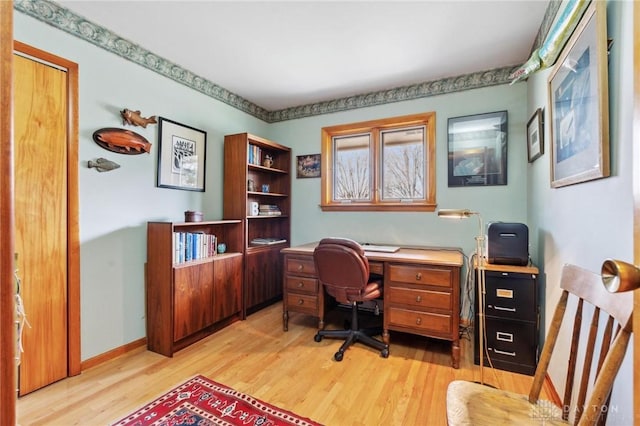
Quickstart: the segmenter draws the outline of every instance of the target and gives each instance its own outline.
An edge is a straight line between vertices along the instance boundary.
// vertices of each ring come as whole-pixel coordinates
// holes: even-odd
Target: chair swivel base
[[[346,330],[319,330],[314,337],[315,342],[320,342],[323,337],[336,338],[345,340],[339,349],[334,355],[335,361],[342,361],[345,352],[347,348],[357,342],[361,342],[380,351],[381,357],[388,358],[389,354],[389,345],[370,336],[381,334],[383,330],[379,327],[363,329],[358,329],[357,306],[352,306],[352,315],[351,328]]]

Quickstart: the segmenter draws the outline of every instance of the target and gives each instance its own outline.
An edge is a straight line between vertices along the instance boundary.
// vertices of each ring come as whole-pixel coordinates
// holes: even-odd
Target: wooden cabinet
[[[500,369],[530,375],[535,374],[539,353],[539,321],[540,315],[538,297],[538,269],[534,266],[519,266],[488,264],[485,267],[485,299],[484,314],[485,320],[484,329],[486,345],[486,351],[483,361],[484,366],[489,365],[488,355],[491,360],[491,365]],[[479,333],[475,332],[474,361],[479,365]],[[477,302],[475,308],[475,319],[477,325],[479,320]]]
[[[384,323],[383,340],[389,344],[389,330],[393,330],[448,340],[452,340],[452,364],[454,368],[459,368],[459,288],[460,282],[459,267],[402,263],[389,263],[385,269],[384,292]]]
[[[242,290],[243,274],[242,262],[243,246],[243,226],[240,220],[180,223],[164,222],[148,222],[147,229],[146,299],[147,338],[149,350],[171,357],[174,352],[237,320],[244,318]],[[227,244],[227,251],[223,254],[218,254],[213,251],[201,254],[196,260],[184,261],[177,253],[180,249],[180,235],[214,235],[218,241]]]
[[[317,317],[319,318],[319,329],[324,329],[324,290],[320,288],[320,284],[317,278],[314,261],[312,255],[303,255],[285,254],[284,261],[284,272],[283,323],[283,327],[284,331],[288,331],[288,324],[289,312],[298,312]]]
[[[246,311],[251,313],[282,298],[282,257],[279,251],[284,247],[288,247],[290,242],[291,176],[291,152],[289,148],[272,141],[246,133],[225,136],[224,151],[224,198],[223,215],[225,219],[240,219],[244,225],[243,248],[245,255],[244,288]]]

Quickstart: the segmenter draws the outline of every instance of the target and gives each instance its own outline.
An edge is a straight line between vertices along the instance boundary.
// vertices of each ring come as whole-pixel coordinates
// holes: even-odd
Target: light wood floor
[[[179,352],[171,359],[141,348],[115,359],[84,371],[81,375],[61,381],[19,399],[16,407],[19,425],[106,425],[121,418],[195,375],[199,374],[280,407],[327,425],[445,425],[445,396],[447,384],[454,379],[479,380],[479,367],[472,364],[472,343],[463,338],[461,368],[456,370],[450,367],[450,343],[401,333],[391,333],[391,356],[384,360],[374,350],[358,344],[347,351],[342,362],[334,362],[333,355],[341,342],[326,338],[318,344],[313,339],[317,320],[300,314],[291,314],[288,332],[282,332],[282,304],[275,304]],[[485,368],[485,382],[504,389],[526,394],[532,378],[528,376]],[[343,326],[341,319],[326,327]]]

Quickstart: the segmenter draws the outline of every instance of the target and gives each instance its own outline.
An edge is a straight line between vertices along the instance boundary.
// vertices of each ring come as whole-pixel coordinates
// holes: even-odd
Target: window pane
[[[425,194],[425,126],[415,127],[381,132],[382,156],[382,185],[383,189],[382,200],[386,201],[409,200],[425,200]]]
[[[333,196],[334,201],[338,201],[342,202],[349,201],[370,201],[372,192],[371,187],[371,134],[363,134],[333,137],[333,146],[334,152],[333,159],[334,173]]]

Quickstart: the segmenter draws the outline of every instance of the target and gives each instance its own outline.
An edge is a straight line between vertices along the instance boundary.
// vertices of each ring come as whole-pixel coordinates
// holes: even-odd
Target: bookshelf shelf
[[[223,218],[228,219],[240,219],[244,222],[245,264],[244,278],[245,300],[245,307],[248,314],[282,298],[282,257],[279,250],[290,245],[291,152],[290,148],[269,140],[246,133],[225,136],[224,151],[224,195]],[[273,238],[286,241],[282,243],[255,245],[250,242],[257,238]],[[259,215],[251,214],[251,204],[259,206],[257,211],[281,212],[279,214],[267,214]],[[267,155],[273,161],[269,168],[263,164]],[[263,185],[269,185],[269,192],[259,192]],[[249,191],[249,180],[253,183],[253,190]]]

